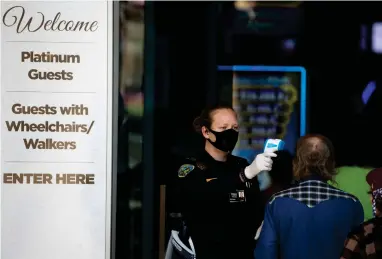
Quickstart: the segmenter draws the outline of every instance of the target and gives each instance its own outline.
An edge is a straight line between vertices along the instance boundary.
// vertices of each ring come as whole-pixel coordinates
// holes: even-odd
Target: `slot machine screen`
[[[296,141],[301,136],[305,134],[306,128],[306,70],[302,67],[280,66],[218,66],[218,76],[220,83],[220,100],[226,103],[232,102],[233,107],[237,113],[240,126],[239,140],[233,154],[245,158],[249,161],[253,160],[255,156],[263,151],[263,146],[266,139],[271,138],[283,139],[286,143],[284,148],[293,154],[295,150]]]

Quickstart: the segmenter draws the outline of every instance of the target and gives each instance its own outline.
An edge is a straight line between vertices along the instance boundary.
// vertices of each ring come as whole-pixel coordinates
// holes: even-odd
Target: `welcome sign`
[[[112,75],[113,3],[108,1],[75,1],[61,2],[51,1],[39,2],[1,1],[1,114],[1,141],[0,230],[1,234],[0,259],[110,259],[110,251],[112,164]]]

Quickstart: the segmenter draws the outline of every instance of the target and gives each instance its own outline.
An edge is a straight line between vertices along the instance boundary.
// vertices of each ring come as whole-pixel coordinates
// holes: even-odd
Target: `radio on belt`
[[[279,139],[268,139],[265,141],[264,150],[263,152],[265,153],[270,151],[273,150],[279,151],[284,149],[285,142],[283,140]]]

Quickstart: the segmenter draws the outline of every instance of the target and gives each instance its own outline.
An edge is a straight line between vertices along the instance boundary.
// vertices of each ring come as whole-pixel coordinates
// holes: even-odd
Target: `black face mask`
[[[212,142],[209,138],[208,140],[214,147],[222,151],[226,152],[230,152],[234,149],[237,142],[239,133],[233,129],[229,129],[221,132],[217,132],[210,129],[208,130],[213,133],[216,138],[216,142]]]

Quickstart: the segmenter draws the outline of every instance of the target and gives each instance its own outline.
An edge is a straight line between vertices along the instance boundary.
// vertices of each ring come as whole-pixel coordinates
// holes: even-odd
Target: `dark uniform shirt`
[[[248,164],[247,160],[230,155],[226,162],[218,162],[206,153],[196,158],[187,159],[179,166],[177,179],[174,183],[175,191],[173,199],[177,201],[178,210],[182,215],[194,244],[197,259],[248,259],[253,259],[254,239],[256,232],[262,221],[264,212],[264,204],[260,192],[257,177],[246,183],[240,175]]]

